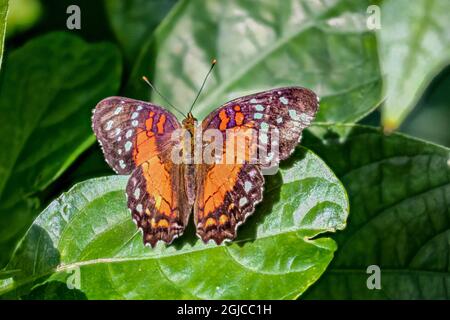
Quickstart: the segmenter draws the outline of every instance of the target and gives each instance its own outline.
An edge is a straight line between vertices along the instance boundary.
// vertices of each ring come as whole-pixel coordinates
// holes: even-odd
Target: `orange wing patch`
[[[184,167],[174,165],[166,160],[168,150],[164,150],[158,155],[152,157],[144,162],[133,172],[127,185],[128,205],[132,211],[132,215],[138,227],[142,229],[144,238],[144,243],[154,247],[160,239],[169,244],[175,238],[182,234],[187,223],[192,207],[188,202],[184,191],[185,183],[183,171]],[[156,138],[152,137],[149,141]]]
[[[146,190],[148,194],[153,196],[155,200],[155,209],[159,212],[165,216],[170,217],[174,215],[173,208],[173,198],[171,178],[169,173],[161,162],[158,156],[156,156],[145,162],[142,165],[143,172],[146,183]]]
[[[145,130],[137,127],[136,140],[135,147],[133,151],[133,157],[135,165],[138,166],[148,160],[152,158],[160,153],[158,146],[159,145],[155,134],[152,130],[153,128],[155,112],[150,111],[147,118],[145,122]],[[157,123],[156,122],[157,134],[164,134],[164,125],[166,122],[166,116],[163,114],[161,114]]]
[[[157,126],[157,130],[158,134],[163,134],[164,132],[164,125],[166,121],[166,116],[163,114],[162,113],[158,121]]]
[[[201,174],[200,187],[197,192],[197,196],[196,203],[194,208],[195,212],[194,218],[197,228],[197,233],[205,243],[212,239],[219,245],[224,239],[234,239],[236,235],[236,228],[241,223],[254,211],[255,206],[262,198],[262,187],[264,180],[259,167],[247,163],[242,164],[226,165],[214,165],[208,168],[203,167],[203,171]]]
[[[152,110],[150,113],[149,111],[149,116],[146,120],[145,122],[146,130],[149,132],[151,132],[153,125],[153,118],[155,114]]]
[[[136,146],[133,151],[133,158],[136,166],[139,166],[141,164],[157,155],[159,151],[156,139],[154,133],[150,131],[146,131],[139,128],[136,137]],[[151,119],[146,121],[152,121],[152,117]]]
[[[234,110],[236,111],[235,116],[235,122],[237,126],[241,126],[242,125],[245,118],[244,114],[241,112],[240,111],[241,109],[239,105],[235,105],[237,106],[234,106]]]
[[[219,127],[219,128],[221,131],[225,131],[227,128],[228,123],[230,120],[226,112],[226,110],[221,110],[219,113],[219,117],[221,121]]]
[[[204,182],[204,191],[202,196],[203,210],[199,212],[199,218],[207,217],[213,214],[217,208],[221,206],[223,203],[226,193],[232,190],[238,177],[238,174],[242,165],[234,164],[236,165],[223,165],[217,164],[208,171],[207,177]]]

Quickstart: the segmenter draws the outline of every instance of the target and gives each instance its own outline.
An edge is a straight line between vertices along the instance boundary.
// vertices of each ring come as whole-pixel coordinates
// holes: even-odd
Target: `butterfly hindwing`
[[[94,110],[92,122],[94,132],[102,148],[107,163],[119,174],[129,174],[142,163],[158,153],[165,148],[167,143],[170,143],[170,136],[173,131],[181,127],[175,116],[161,107],[145,102],[127,98],[119,97],[110,97],[99,102]]]
[[[219,129],[223,134],[223,156],[227,151],[227,142],[228,133],[237,131],[242,132],[251,129],[256,135],[257,153],[260,154],[260,148],[265,147],[267,157],[277,147],[277,155],[269,164],[260,162],[251,162],[249,156],[255,151],[249,151],[241,163],[230,164],[228,163],[211,165],[201,164],[197,174],[197,185],[196,202],[194,208],[194,219],[196,223],[198,235],[206,242],[211,238],[217,243],[221,243],[225,239],[233,240],[236,236],[236,229],[247,217],[253,213],[256,203],[261,201],[264,181],[261,168],[276,165],[282,160],[288,158],[300,141],[303,129],[309,125],[314,118],[318,108],[318,98],[313,92],[307,89],[298,87],[289,87],[270,90],[232,100],[210,114],[202,123],[202,130]]]
[[[235,238],[237,228],[254,211],[255,205],[262,200],[264,178],[259,167],[253,164],[244,163],[242,164],[215,164],[209,166],[203,165],[197,175],[197,181],[200,182],[197,191],[196,203],[194,209],[194,218],[198,236],[205,242],[213,239],[218,245],[225,239],[231,240]]]
[[[185,191],[184,166],[173,164],[167,157],[170,150],[167,150],[146,161],[134,170],[128,182],[126,191],[127,195],[128,206],[131,211],[133,219],[137,225],[143,232],[143,237],[144,243],[154,247],[159,240],[169,243],[182,234],[187,224],[192,207],[189,203]]]

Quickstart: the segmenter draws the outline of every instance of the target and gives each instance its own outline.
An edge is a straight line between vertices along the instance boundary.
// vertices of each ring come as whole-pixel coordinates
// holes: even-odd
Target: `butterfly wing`
[[[194,219],[197,230],[197,234],[205,243],[212,239],[218,244],[227,239],[232,241],[236,236],[237,227],[246,220],[247,217],[253,213],[256,204],[262,200],[264,180],[261,170],[257,165],[246,163],[241,164],[219,164],[208,166],[203,164],[197,174],[198,186],[194,208]]]
[[[159,240],[169,243],[182,234],[187,224],[192,207],[187,198],[184,174],[185,166],[175,164],[167,157],[170,157],[170,151],[166,150],[144,162],[137,168],[133,171],[127,185],[128,205],[132,213],[133,219],[137,225],[143,232],[143,236],[144,244],[148,244],[154,247]]]
[[[173,131],[182,127],[174,115],[161,107],[146,102],[120,97],[110,97],[99,102],[94,110],[92,120],[94,132],[102,148],[107,163],[119,174],[129,174],[138,166],[153,156],[158,154],[163,150],[171,147],[172,142],[170,138]]]
[[[136,224],[143,232],[144,243],[153,246],[160,240],[169,243],[183,232],[191,210],[191,206],[186,198],[184,172],[184,166],[173,164],[170,158],[172,150],[177,142],[172,137],[173,131],[181,127],[175,116],[161,107],[146,102],[120,97],[111,97],[102,101],[96,106],[93,116],[93,129],[101,146],[108,164],[119,174],[131,174],[126,190],[128,207]]]
[[[232,100],[213,112],[202,122],[203,130],[210,128],[215,128],[220,129],[223,133],[225,142],[225,133],[227,129],[233,129],[238,126],[251,126],[258,134],[258,145],[267,145],[269,153],[276,143],[277,145],[279,156],[271,163],[275,165],[281,160],[288,158],[295,148],[301,139],[303,129],[309,126],[317,112],[319,104],[319,100],[316,94],[312,91],[308,89],[300,87],[287,87],[270,90],[239,98]],[[278,132],[277,141],[273,141],[271,132]]]
[[[197,233],[206,243],[210,238],[219,244],[225,239],[234,239],[236,235],[236,229],[247,217],[253,213],[255,206],[262,198],[264,179],[260,169],[278,164],[280,160],[287,159],[300,141],[303,129],[309,125],[314,118],[318,108],[318,97],[310,90],[298,87],[290,87],[271,90],[243,97],[230,101],[209,115],[202,123],[202,128],[204,132],[209,129],[219,129],[223,135],[223,148],[222,153],[226,154],[227,132],[251,128],[256,131],[256,139],[258,147],[256,152],[260,155],[260,146],[267,146],[265,156],[271,158],[269,162],[264,158],[255,163],[245,155],[242,163],[203,164],[198,167],[196,176],[198,185],[194,210],[194,218],[197,228]]]

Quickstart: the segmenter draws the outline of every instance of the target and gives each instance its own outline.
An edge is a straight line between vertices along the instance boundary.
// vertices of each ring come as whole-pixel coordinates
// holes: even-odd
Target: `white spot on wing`
[[[116,108],[114,112],[114,115],[118,115],[122,110],[123,108],[120,106]]]
[[[262,119],[263,115],[262,113],[255,113],[254,115],[254,119]]]
[[[245,197],[244,197],[240,199],[239,202],[239,206],[242,207],[246,204],[248,203],[248,199]]]
[[[115,134],[116,136],[120,134],[121,130],[121,128],[116,128],[115,130]]]
[[[279,98],[280,102],[285,105],[289,104],[288,103],[288,99],[287,99],[283,96]]]
[[[260,104],[259,104],[255,106],[255,109],[258,111],[263,111],[264,110],[264,106],[263,106]]]
[[[260,126],[261,130],[266,131],[269,129],[269,125],[265,122],[262,122]]]
[[[122,159],[119,161],[119,166],[123,169],[127,168],[126,167],[126,165]]]
[[[136,127],[138,125],[138,121],[137,120],[133,120],[132,122],[132,126]]]
[[[141,189],[140,191],[140,188],[136,188],[134,192],[134,195],[135,199],[139,199]]]
[[[283,118],[281,116],[277,118],[276,121],[278,124],[279,124],[283,122]]]
[[[251,190],[252,186],[252,183],[249,181],[245,181],[244,186],[245,193],[246,191],[247,193]]]
[[[142,204],[139,203],[138,205],[137,203],[136,210],[137,211],[140,213],[144,212],[143,211],[143,207]]]
[[[139,105],[136,110],[139,111],[143,109],[144,108],[140,105]]]
[[[113,120],[109,120],[106,125],[105,128],[105,130],[109,130],[111,129],[113,124]]]
[[[133,130],[129,129],[126,133],[126,137],[127,139],[131,137],[133,132]]]
[[[132,119],[136,119],[138,117],[139,113],[137,112],[133,112],[131,118]]]
[[[250,103],[254,104],[257,103],[257,100],[254,98],[253,97],[250,101]]]
[[[288,112],[290,117],[292,118],[290,119],[296,120],[300,120],[300,116],[297,114],[296,110],[292,109],[291,108]]]
[[[133,144],[129,141],[127,141],[124,146],[125,147],[125,151],[127,151],[127,152],[131,149],[132,145]]]
[[[311,118],[308,114],[304,113],[302,113],[299,115],[299,119],[305,124],[309,124],[311,122]]]

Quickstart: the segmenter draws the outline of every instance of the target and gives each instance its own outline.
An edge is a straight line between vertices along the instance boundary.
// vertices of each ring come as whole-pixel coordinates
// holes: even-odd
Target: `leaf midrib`
[[[198,248],[193,247],[188,250],[184,251],[179,250],[169,254],[165,253],[164,255],[157,254],[150,256],[134,256],[124,257],[102,258],[88,260],[84,261],[74,262],[67,264],[61,264],[56,267],[56,272],[73,269],[75,267],[90,265],[98,263],[117,263],[137,261],[155,260],[174,257],[174,256],[190,254],[208,250],[217,250],[228,247],[225,245],[218,246],[214,245]],[[302,239],[314,242],[314,241],[310,239],[321,233],[330,232],[335,232],[334,228],[326,229],[303,229],[285,229],[281,232],[269,233],[263,236],[257,238],[249,238],[237,240],[232,242],[233,244],[237,243],[248,242],[246,241],[265,239],[282,235],[296,234],[304,230],[314,230],[318,232],[316,235],[305,237]],[[123,219],[120,223],[126,222],[129,218],[128,217]]]
[[[138,257],[127,257],[101,258],[75,262],[67,264],[59,264],[56,268],[37,274],[36,273],[31,276],[19,281],[15,282],[13,286],[4,290],[0,290],[0,295],[14,289],[43,277],[58,273],[66,272],[68,270],[85,266],[100,264],[107,264],[109,265],[117,263],[123,263],[139,261],[146,261],[151,260],[158,261],[161,259],[174,257],[179,255],[190,254],[208,250],[217,250],[228,249],[224,244],[220,246],[215,246],[199,248],[194,250],[179,252],[181,251],[176,251],[173,253],[162,256],[158,255]],[[301,229],[297,229],[293,230],[286,230],[286,232],[270,234],[257,238],[259,239],[263,239],[286,234],[298,233]],[[328,232],[334,232],[334,229],[330,229],[326,230],[317,230],[321,233]],[[237,243],[247,241],[250,239],[243,239],[232,242]],[[309,242],[314,243],[313,239],[308,241]]]

